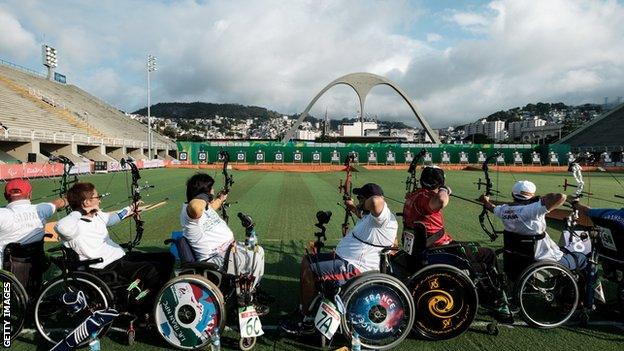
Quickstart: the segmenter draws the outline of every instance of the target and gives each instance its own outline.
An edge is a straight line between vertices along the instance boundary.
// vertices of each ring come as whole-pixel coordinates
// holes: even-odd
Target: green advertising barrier
[[[357,153],[360,164],[395,164],[406,163],[410,161],[410,155],[415,155],[423,149],[428,150],[427,160],[432,163],[449,163],[453,164],[466,163],[461,160],[462,152],[467,158],[467,163],[474,164],[479,163],[479,154],[486,156],[496,152],[502,152],[504,159],[504,163],[510,165],[514,164],[514,156],[516,152],[521,156],[523,165],[531,165],[533,152],[537,152],[541,157],[542,164],[549,164],[548,159],[551,151],[558,156],[560,164],[567,164],[567,154],[570,150],[569,145],[494,144],[441,144],[437,145],[429,144],[401,143],[336,143],[294,142],[284,143],[272,141],[246,141],[177,142],[179,152],[187,152],[189,161],[193,164],[199,164],[201,155],[201,163],[212,163],[219,162],[218,157],[219,150],[224,149],[230,153],[230,163],[341,163],[347,154],[353,152]],[[369,156],[371,152],[376,158],[375,162],[369,162]],[[340,158],[332,160],[332,153],[338,153]],[[388,151],[394,155],[394,160],[388,160]],[[258,160],[257,154],[262,154],[262,160]]]

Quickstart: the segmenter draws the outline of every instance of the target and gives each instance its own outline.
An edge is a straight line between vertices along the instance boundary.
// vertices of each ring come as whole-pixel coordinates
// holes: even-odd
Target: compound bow
[[[416,173],[418,164],[422,158],[423,158],[427,151],[423,148],[412,160],[407,171],[409,174],[405,182],[406,186],[406,197],[410,193],[414,192],[418,187],[418,181],[416,178]]]
[[[355,155],[352,153],[350,153],[346,156],[344,164],[345,166],[345,170],[347,173],[343,184],[342,178],[338,188],[339,192],[343,194],[343,201],[351,199],[352,185],[352,169],[351,165],[355,159]],[[349,208],[345,205],[345,215],[344,220],[342,224],[342,236],[344,237],[348,233],[349,227],[349,222],[350,218],[355,225],[355,221]]]
[[[504,231],[496,230],[490,217],[487,208],[484,203],[482,211],[479,215],[479,221],[480,225],[483,230],[489,237],[492,242],[497,239],[499,234],[503,233]],[[493,184],[490,177],[489,172],[489,162],[499,156],[501,152],[496,152],[486,158],[482,165],[482,169],[484,173],[485,182],[480,181],[477,183],[479,191],[482,184],[485,186],[485,196],[491,196],[493,192]],[[485,222],[486,218],[490,228],[486,226]]]
[[[50,162],[55,162],[63,164],[63,173],[59,182],[59,187],[53,191],[61,198],[67,195],[67,193],[71,185],[78,182],[78,178],[75,173],[72,178],[70,173],[72,168],[75,164],[68,158],[64,156],[61,155],[57,156],[51,156],[49,159]],[[73,210],[68,206],[64,208],[67,215]]]
[[[229,194],[230,188],[234,183],[233,176],[229,174],[228,169],[228,164],[230,160],[230,156],[228,151],[223,149],[219,152],[219,156],[223,162],[222,173],[224,177],[224,186],[220,193],[225,194]],[[227,214],[227,210],[230,204],[224,201],[221,206],[221,215],[223,220],[228,224],[229,219],[229,215]]]
[[[135,223],[135,234],[132,240],[120,246],[127,248],[128,251],[132,251],[132,249],[140,244],[144,229],[144,222],[141,218],[140,208],[142,196],[140,192],[144,189],[153,188],[153,185],[146,185],[142,186],[138,184],[141,176],[138,168],[132,159],[126,159],[122,158],[120,161],[121,167],[125,170],[130,169],[132,181],[130,185],[131,194],[130,196],[132,200],[130,207],[133,213],[133,219]]]

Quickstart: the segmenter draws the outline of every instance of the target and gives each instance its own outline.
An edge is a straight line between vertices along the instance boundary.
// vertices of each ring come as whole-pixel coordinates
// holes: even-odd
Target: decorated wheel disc
[[[175,347],[192,349],[204,345],[209,341],[209,337],[214,328],[220,325],[223,311],[222,300],[219,290],[215,291],[215,287],[209,285],[200,280],[188,279],[169,283],[162,291],[158,298],[155,317],[158,330],[165,340]]]
[[[347,314],[352,330],[356,331],[361,338],[373,341],[379,341],[387,339],[394,339],[402,333],[406,324],[405,315],[405,297],[399,295],[396,290],[389,286],[377,284],[371,284],[358,291],[351,300],[347,308]]]
[[[419,274],[413,279],[410,287],[416,308],[414,328],[421,334],[426,337],[437,340],[453,338],[461,334],[468,329],[474,318],[478,305],[475,288],[467,278],[460,273],[449,270],[432,269]]]

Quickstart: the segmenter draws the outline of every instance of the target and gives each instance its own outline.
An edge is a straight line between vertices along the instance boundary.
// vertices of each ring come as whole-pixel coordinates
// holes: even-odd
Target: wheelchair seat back
[[[597,246],[600,257],[621,266],[620,269],[624,269],[624,233],[619,225],[608,220],[603,219],[591,218],[598,230]]]
[[[421,222],[416,222],[412,225],[408,226],[404,224],[404,226],[401,244],[404,251],[413,256],[421,256],[422,252],[427,249],[427,234],[425,225]]]
[[[187,274],[196,274],[201,275],[208,279],[220,288],[222,286],[224,273],[222,268],[217,264],[209,262],[198,261],[188,240],[184,235],[182,231],[176,231],[171,233],[171,239],[164,242],[172,244],[170,247],[170,251],[176,259],[180,260],[181,264],[178,275]]]
[[[198,262],[192,248],[188,240],[181,231],[172,232],[171,238],[174,244],[170,248],[171,253],[183,263],[187,263]]]
[[[42,277],[49,265],[45,255],[43,241],[27,244],[11,243],[5,246],[3,253],[3,257],[2,268],[14,274],[17,279],[29,293],[33,294],[38,291],[41,286]]]
[[[518,277],[523,270],[530,265],[535,262],[535,250],[537,242],[545,237],[545,233],[534,235],[526,235],[505,231],[504,232],[504,244],[503,248],[504,270],[507,276],[512,280]]]

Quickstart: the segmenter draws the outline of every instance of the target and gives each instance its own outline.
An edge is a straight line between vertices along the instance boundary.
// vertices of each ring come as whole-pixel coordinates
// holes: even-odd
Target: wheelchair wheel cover
[[[449,339],[459,336],[469,328],[474,319],[478,309],[478,297],[476,288],[470,278],[456,267],[440,264],[424,267],[409,279],[408,286],[414,300],[415,312],[414,330],[424,337],[433,340],[442,340]]]
[[[217,325],[222,331],[225,323],[225,307],[223,295],[214,284],[204,277],[196,275],[185,275],[174,278],[165,284],[158,295],[154,312],[154,316],[158,332],[167,343],[176,348],[183,349],[194,349],[203,347],[210,342],[209,334]]]
[[[358,333],[363,349],[385,350],[395,347],[401,343],[410,332],[414,318],[414,309],[413,302],[405,285],[392,276],[375,272],[370,272],[353,279],[345,288],[341,295],[346,309],[346,315],[341,321],[343,330],[349,335],[354,331]]]
[[[2,289],[2,298],[3,312],[5,307],[10,305],[10,316],[6,316],[2,312],[2,325],[10,327],[10,339],[13,340],[20,332],[23,327],[26,313],[28,297],[26,291],[13,274],[7,271],[0,270],[0,285]],[[9,300],[5,299],[4,293],[10,291],[10,295]]]
[[[554,262],[538,262],[525,269],[518,280],[515,294],[522,317],[530,325],[540,328],[555,328],[567,322],[574,313],[578,304],[579,298],[578,284],[574,276],[566,267]]]
[[[71,332],[87,318],[91,315],[92,311],[109,308],[113,306],[113,294],[107,285],[100,279],[92,274],[80,272],[70,272],[66,283],[62,276],[56,278],[45,284],[39,296],[35,305],[35,325],[40,335],[49,342],[55,344],[64,339],[67,334]],[[68,289],[72,289],[73,291],[82,290],[85,294],[88,305],[85,309],[77,313],[72,313],[58,300],[64,291],[65,293]],[[111,328],[110,324],[98,332],[98,336],[103,336]],[[78,348],[87,344],[90,340],[88,339],[76,347]]]

